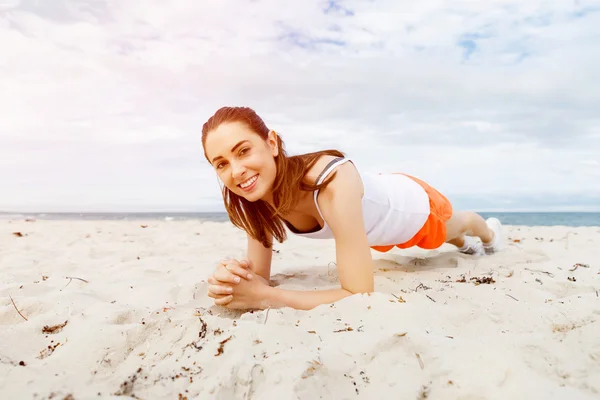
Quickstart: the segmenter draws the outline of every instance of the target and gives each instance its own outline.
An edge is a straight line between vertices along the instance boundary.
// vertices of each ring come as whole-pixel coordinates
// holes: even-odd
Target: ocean
[[[227,213],[203,212],[165,212],[155,213],[151,212],[141,213],[20,213],[0,212],[0,219],[27,219],[25,218],[44,220],[194,220],[224,222],[228,221]],[[478,212],[485,218],[496,217],[505,225],[542,226],[568,226],[572,227],[587,226],[600,226],[600,212]]]

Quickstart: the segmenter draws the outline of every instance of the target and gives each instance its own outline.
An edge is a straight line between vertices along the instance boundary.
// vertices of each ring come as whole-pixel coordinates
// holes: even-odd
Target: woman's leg
[[[454,245],[458,247],[460,251],[469,254],[480,254],[484,252],[491,253],[499,249],[500,241],[500,232],[499,223],[492,228],[479,214],[467,211],[458,211],[453,213],[452,217],[446,222],[446,242]],[[472,238],[478,236],[481,240],[481,244]]]
[[[491,242],[494,236],[494,232],[490,229],[483,218],[479,214],[468,211],[458,211],[453,213],[452,217],[446,222],[446,241],[449,242],[449,241],[466,235],[479,237],[484,242]]]

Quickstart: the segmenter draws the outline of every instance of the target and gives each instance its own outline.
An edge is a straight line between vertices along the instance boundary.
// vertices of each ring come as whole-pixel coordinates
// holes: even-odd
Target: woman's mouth
[[[257,174],[238,185],[243,191],[248,192],[252,191],[256,185],[257,184],[258,174]]]

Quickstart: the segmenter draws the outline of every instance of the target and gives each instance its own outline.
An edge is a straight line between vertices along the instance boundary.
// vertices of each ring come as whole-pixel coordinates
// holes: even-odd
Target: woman
[[[234,309],[261,309],[284,306],[299,309],[310,309],[322,304],[332,303],[353,294],[374,292],[374,282],[371,249],[384,252],[394,247],[404,248],[416,246],[426,249],[436,249],[446,242],[456,245],[461,252],[469,254],[492,253],[499,250],[502,242],[500,222],[496,219],[486,220],[473,212],[453,212],[450,202],[440,193],[419,179],[403,174],[361,174],[350,160],[337,150],[327,150],[291,157],[286,154],[283,142],[277,133],[267,128],[263,121],[252,109],[243,107],[223,107],[203,125],[202,140],[205,156],[223,184],[224,203],[232,223],[246,232],[248,237],[247,260],[225,260],[218,266],[214,275],[209,278],[208,295],[215,299],[215,304]],[[341,288],[315,291],[292,291],[269,286],[273,238],[281,242],[286,239],[286,228],[296,234],[311,238],[334,238],[336,247],[336,262]]]

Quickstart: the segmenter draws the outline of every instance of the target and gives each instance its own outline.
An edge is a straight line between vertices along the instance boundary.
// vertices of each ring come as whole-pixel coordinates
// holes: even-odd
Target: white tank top
[[[412,179],[402,174],[386,174],[363,173],[359,171],[364,187],[364,194],[362,198],[362,209],[365,229],[370,246],[377,246],[401,244],[407,242],[423,227],[430,213],[429,198],[423,187]],[[324,222],[324,226],[316,231],[303,233],[297,231],[287,224],[292,233],[304,237],[318,239],[330,239],[334,237],[332,232],[323,217],[317,201],[318,189],[314,193],[314,201],[320,215]],[[322,183],[331,172],[338,166],[350,160],[340,157],[329,163],[317,180],[317,184]]]

